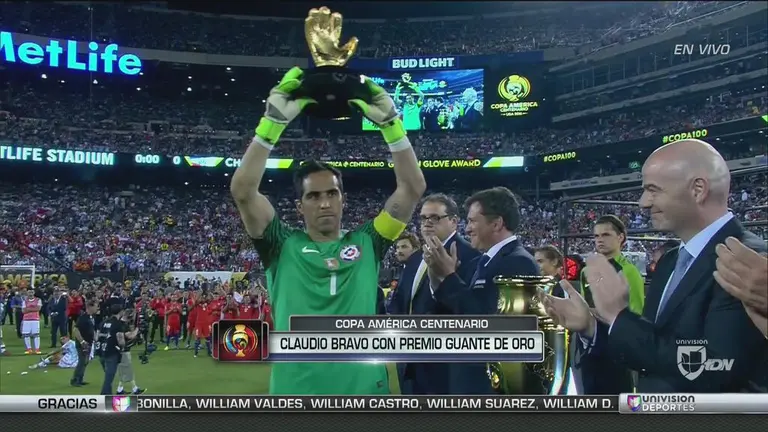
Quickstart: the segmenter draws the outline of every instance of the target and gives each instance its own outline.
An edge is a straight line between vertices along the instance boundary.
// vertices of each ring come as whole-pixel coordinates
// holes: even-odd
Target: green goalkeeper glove
[[[348,101],[350,106],[358,108],[367,119],[379,126],[386,142],[391,145],[401,140],[406,136],[406,132],[397,112],[394,102],[384,89],[375,83],[369,78],[365,76],[365,84],[367,89],[370,93],[370,104],[360,99],[353,99]]]
[[[266,108],[265,113],[255,131],[256,135],[271,145],[275,145],[288,124],[298,116],[306,106],[317,102],[310,98],[292,98],[291,94],[301,87],[303,72],[300,68],[294,67],[286,73],[277,86],[272,89],[266,101]]]

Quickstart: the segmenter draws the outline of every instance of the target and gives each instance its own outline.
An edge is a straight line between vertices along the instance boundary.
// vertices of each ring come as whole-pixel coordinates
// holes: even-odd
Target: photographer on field
[[[84,376],[86,367],[90,360],[91,348],[95,340],[96,327],[96,323],[95,319],[98,314],[98,303],[94,300],[89,300],[86,304],[84,313],[80,314],[76,321],[73,331],[73,338],[75,339],[78,356],[78,362],[72,378],[70,382],[71,385],[77,387],[85,385]]]
[[[146,341],[142,339],[140,326],[136,325],[138,320],[135,309],[127,309],[121,313],[119,317],[122,327],[126,330],[125,337],[126,342],[121,353],[121,358],[117,368],[118,385],[116,394],[119,395],[125,394],[124,385],[130,385],[131,392],[137,395],[143,393],[145,390],[138,387],[135,381],[135,377],[132,360],[131,348],[137,344],[144,343],[146,347]]]
[[[135,326],[139,331],[140,341],[147,341],[149,338],[149,329],[152,309],[149,306],[149,301],[146,294],[143,294],[140,301],[137,303],[137,307],[134,311],[135,317]]]
[[[118,304],[112,304],[100,324],[96,337],[96,341],[94,345],[94,355],[100,356],[100,362],[104,371],[104,380],[100,394],[105,395],[112,395],[112,384],[117,373],[122,356],[122,351],[126,344],[127,335],[125,326],[120,317],[123,308]],[[135,333],[130,336],[135,338]]]

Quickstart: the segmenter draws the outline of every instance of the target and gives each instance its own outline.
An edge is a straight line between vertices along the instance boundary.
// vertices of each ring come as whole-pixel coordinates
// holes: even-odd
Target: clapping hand
[[[458,259],[456,243],[454,242],[450,245],[450,250],[446,250],[441,241],[435,236],[430,236],[425,239],[425,244],[423,247],[423,256],[428,268],[428,275],[431,281],[434,285],[438,285],[448,276],[454,273],[460,264]]]
[[[768,270],[768,258],[747,247],[737,239],[730,237],[723,244],[719,244],[716,248],[717,258],[714,276],[720,286],[732,295],[742,301],[746,307],[761,312],[764,316],[768,316]]]
[[[557,297],[541,292],[540,297],[546,312],[556,323],[565,328],[574,332],[584,333],[587,337],[592,337],[594,332],[593,325],[594,321],[588,304],[581,294],[566,280],[563,279],[560,283],[567,296],[566,298]]]
[[[606,257],[600,254],[593,254],[586,261],[585,275],[591,292],[595,307],[595,316],[601,321],[610,325],[622,310],[626,309],[629,305],[629,284],[623,274],[616,271],[616,270]]]

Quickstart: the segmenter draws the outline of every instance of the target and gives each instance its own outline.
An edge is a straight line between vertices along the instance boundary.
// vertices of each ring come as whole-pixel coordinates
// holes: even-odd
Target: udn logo
[[[674,55],[693,55],[695,50],[696,50],[699,55],[728,55],[730,52],[730,44],[676,44],[674,50]]]
[[[678,346],[677,353],[677,359],[678,369],[685,378],[692,381],[699,377],[705,371],[731,371],[734,361],[733,359],[707,359],[706,346]]]

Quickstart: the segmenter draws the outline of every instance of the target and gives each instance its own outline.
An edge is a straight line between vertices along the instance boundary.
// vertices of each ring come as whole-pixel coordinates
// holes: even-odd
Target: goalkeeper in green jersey
[[[613,215],[604,215],[597,219],[593,228],[596,252],[606,256],[617,272],[622,273],[629,283],[629,308],[633,312],[641,316],[644,307],[645,293],[644,279],[637,267],[625,256],[620,252],[626,242],[627,231],[625,226],[619,218]],[[580,276],[581,290],[583,295],[590,307],[594,307],[592,296],[583,269]]]
[[[390,96],[380,87],[368,79],[366,85],[371,97],[371,103],[353,99],[349,103],[379,127],[392,155],[397,187],[378,216],[352,231],[341,231],[341,219],[345,199],[341,173],[327,164],[311,161],[299,166],[294,176],[297,209],[304,218],[306,230],[299,230],[283,223],[266,197],[258,191],[269,155],[288,123],[298,116],[304,107],[315,102],[309,99],[294,98],[290,95],[300,87],[303,71],[293,67],[270,93],[266,105],[266,113],[260,121],[253,139],[232,179],[231,191],[245,226],[266,269],[275,331],[289,331],[289,317],[293,315],[373,315],[377,313],[378,269],[384,254],[405,228],[426,187],[416,156]],[[270,394],[349,395],[386,394],[390,391],[385,364],[349,363],[276,363],[271,367]]]
[[[396,87],[395,93],[393,98],[396,107],[400,107],[404,126],[406,130],[421,130],[421,111],[424,101],[424,94],[416,82],[406,81],[408,82],[399,82]],[[413,95],[408,94],[403,102],[401,93],[404,86],[415,92],[418,96],[418,100],[414,100]]]

